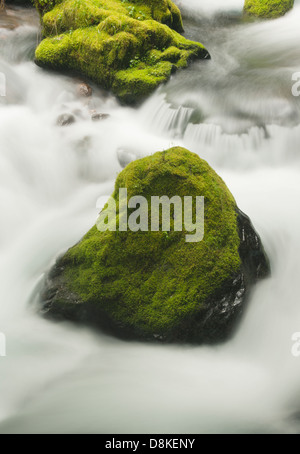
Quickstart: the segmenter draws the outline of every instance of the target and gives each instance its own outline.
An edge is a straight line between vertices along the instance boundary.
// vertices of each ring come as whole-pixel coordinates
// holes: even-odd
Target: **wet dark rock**
[[[117,151],[117,155],[118,161],[121,167],[124,168],[129,164],[135,160],[137,159],[137,155],[132,152],[122,148],[119,148]]]
[[[96,112],[93,112],[91,115],[91,119],[96,122],[96,121],[100,121],[108,119],[110,116],[109,114],[105,114]]]
[[[91,97],[93,92],[91,87],[86,83],[80,83],[77,87],[77,91],[76,89],[78,96],[85,98],[90,97]]]

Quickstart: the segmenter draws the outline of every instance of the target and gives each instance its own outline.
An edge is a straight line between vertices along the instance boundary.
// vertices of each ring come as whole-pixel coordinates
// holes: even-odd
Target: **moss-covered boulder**
[[[104,88],[112,91],[122,102],[133,103],[141,101],[155,90],[159,84],[168,80],[173,72],[180,68],[185,68],[191,60],[198,58],[208,58],[209,54],[202,44],[186,40],[180,33],[183,29],[180,10],[169,0],[64,0],[55,4],[55,0],[35,0],[35,4],[41,15],[44,39],[36,49],[36,63],[43,67],[63,71],[71,71],[90,78]]]
[[[294,0],[245,0],[244,12],[247,17],[255,17],[259,18],[268,19],[277,18],[286,14],[289,10],[293,8]]]
[[[117,207],[116,230],[99,231],[95,225],[81,241],[60,258],[47,277],[42,297],[43,310],[47,315],[60,319],[90,323],[120,337],[144,340],[157,339],[170,342],[218,342],[227,339],[231,334],[240,316],[251,285],[268,274],[269,265],[260,240],[249,220],[237,207],[234,199],[223,181],[210,167],[207,163],[191,152],[178,147],[132,162],[119,174],[112,197]],[[162,229],[161,218],[158,231],[150,231],[150,218],[155,215],[151,197],[178,196],[182,199],[187,196],[193,197],[193,222],[197,217],[195,197],[204,197],[205,232],[202,241],[194,242],[187,241],[188,229],[184,223],[182,232],[178,225],[178,213],[171,209],[171,224],[167,231]],[[127,188],[128,201],[135,196],[143,196],[147,201],[149,220],[137,231],[120,231],[122,222],[120,214],[123,210],[119,196],[121,188]],[[131,208],[128,212],[136,216],[136,211]]]

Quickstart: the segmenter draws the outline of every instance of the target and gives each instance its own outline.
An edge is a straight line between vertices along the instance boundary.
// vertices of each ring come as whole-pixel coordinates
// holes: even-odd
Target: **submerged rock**
[[[83,0],[79,3],[75,0],[65,0],[58,2],[51,0],[35,0],[35,4],[42,17],[43,33],[45,38],[36,49],[36,63],[43,67],[63,71],[73,71],[91,79],[107,90],[111,90],[124,103],[135,103],[141,101],[150,94],[162,83],[167,81],[173,72],[180,68],[185,68],[192,59],[209,58],[209,54],[202,44],[187,40],[179,34],[183,29],[180,11],[171,0],[111,0],[107,2],[100,0]]]
[[[92,112],[91,113],[91,117],[92,121],[102,121],[107,119],[110,118],[110,115],[105,113],[101,113],[94,111]]]
[[[76,87],[77,89],[77,95],[80,97],[84,98],[88,98],[92,96],[92,90],[91,86],[86,83],[82,82]]]
[[[133,161],[134,161],[139,158],[138,157],[134,152],[134,151],[130,149],[128,150],[123,148],[119,148],[116,153],[118,161],[121,167],[124,168]]]
[[[233,332],[244,308],[249,291],[254,283],[269,274],[269,263],[260,240],[248,217],[239,210],[233,197],[223,181],[204,160],[182,148],[178,147],[132,162],[119,174],[112,197],[117,207],[117,230],[100,232],[95,225],[82,240],[59,259],[47,277],[42,297],[43,310],[46,315],[59,319],[88,323],[122,338],[171,342],[214,343],[228,339]],[[205,201],[205,229],[203,241],[187,242],[187,234],[190,230],[185,222],[183,231],[175,231],[175,207],[171,212],[171,228],[164,232],[160,218],[159,231],[120,231],[120,205],[119,192],[120,188],[127,188],[129,199],[134,196],[143,196],[148,202],[148,212],[149,218],[144,230],[150,226],[150,217],[154,216],[154,209],[150,209],[152,196],[185,197],[203,196]],[[193,221],[197,220],[196,209],[193,205]]]
[[[289,10],[293,8],[294,4],[294,0],[245,0],[244,12],[246,16],[251,17],[255,17],[267,19],[277,18],[286,14]]]
[[[57,117],[56,125],[64,127],[64,126],[68,126],[75,123],[76,121],[76,119],[74,115],[73,114],[65,113],[60,115],[59,115],[58,119]]]

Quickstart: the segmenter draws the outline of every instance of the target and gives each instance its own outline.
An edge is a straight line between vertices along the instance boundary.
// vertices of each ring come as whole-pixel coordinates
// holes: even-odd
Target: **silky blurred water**
[[[300,196],[300,138],[299,99],[292,96],[292,74],[300,70],[299,39],[300,6],[298,1],[292,12],[277,21],[242,24],[239,19],[244,2],[235,0],[224,3],[220,0],[179,0],[178,5],[184,10],[187,36],[202,41],[210,51],[213,60],[194,64],[187,70],[179,73],[138,109],[122,107],[113,99],[95,88],[91,105],[77,96],[77,80],[45,72],[33,64],[32,57],[39,35],[37,19],[16,9],[17,27],[4,28],[3,16],[0,22],[0,69],[7,77],[7,96],[0,99],[0,331],[6,335],[6,357],[0,357],[0,433],[203,433],[276,432],[295,433],[300,431],[300,358],[292,357],[292,334],[300,330],[299,280],[300,228],[299,200]],[[147,155],[177,144],[185,146],[207,160],[222,177],[234,195],[240,208],[250,216],[262,239],[272,264],[272,277],[256,287],[241,325],[231,341],[219,347],[157,346],[123,342],[67,323],[56,324],[43,320],[36,312],[39,283],[58,255],[79,240],[94,223],[98,213],[97,200],[111,193],[117,173],[122,169],[120,162]],[[73,114],[77,120],[73,125],[61,128],[56,125],[57,117],[63,113]],[[90,110],[110,114],[110,118],[100,122],[91,121]]]

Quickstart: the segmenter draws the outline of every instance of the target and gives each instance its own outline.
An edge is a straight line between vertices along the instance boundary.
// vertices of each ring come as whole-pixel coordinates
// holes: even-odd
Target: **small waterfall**
[[[173,106],[165,100],[165,95],[158,93],[157,95],[152,97],[149,101],[145,103],[141,109],[142,122],[146,125],[151,125],[151,130],[155,133],[171,137],[177,139],[182,138],[186,128],[193,113],[193,109],[188,107],[180,106],[179,107]]]

